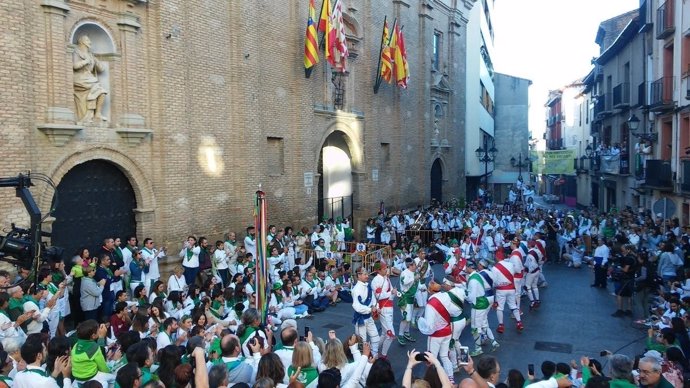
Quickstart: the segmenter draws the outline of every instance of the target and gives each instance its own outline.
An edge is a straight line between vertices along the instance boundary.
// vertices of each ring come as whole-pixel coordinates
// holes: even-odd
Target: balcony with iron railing
[[[667,160],[653,159],[645,161],[645,171],[643,179],[643,184],[644,186],[660,190],[669,191],[673,191],[673,175],[671,167],[671,162]]]
[[[657,9],[656,18],[656,39],[664,39],[670,36],[675,32],[674,15],[674,4],[675,0],[667,0]]]
[[[603,173],[618,175],[629,175],[629,159],[628,154],[618,153],[619,154],[603,153],[594,157],[597,161],[598,170]]]
[[[594,100],[593,113],[593,117],[596,118],[603,114],[603,113],[605,109],[605,95],[597,95],[599,96],[595,96]]]
[[[604,113],[611,114],[613,110],[613,97],[611,92],[609,92],[604,94],[604,98],[605,104],[604,109]]]
[[[674,108],[675,104],[673,98],[674,76],[664,76],[651,83],[650,100],[650,109],[655,112],[665,111]]]
[[[613,109],[624,109],[630,107],[630,87],[629,83],[621,83],[613,88]]]
[[[638,85],[638,98],[637,105],[640,106],[645,106],[647,103],[646,99],[647,93],[646,89],[648,83],[644,82],[643,82]]]

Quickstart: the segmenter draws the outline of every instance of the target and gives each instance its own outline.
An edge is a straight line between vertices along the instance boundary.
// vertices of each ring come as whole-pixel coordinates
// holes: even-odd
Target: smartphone
[[[427,361],[426,355],[423,353],[418,353],[415,357],[415,359],[416,361],[425,362]]]
[[[469,362],[469,347],[465,346],[460,346],[459,348],[458,361],[458,365],[467,365]]]
[[[310,328],[309,326],[305,326],[304,331],[304,337],[307,337],[309,332],[310,332]]]
[[[528,364],[528,374],[532,376],[534,376],[535,375],[534,364]]]

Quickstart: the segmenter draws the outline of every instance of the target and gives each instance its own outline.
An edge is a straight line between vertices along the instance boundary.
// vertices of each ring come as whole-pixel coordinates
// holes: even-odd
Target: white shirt
[[[223,250],[217,249],[214,253],[214,257],[216,262],[216,269],[220,270],[223,269],[223,270],[228,269],[228,262],[227,253]]]
[[[28,365],[26,370],[17,373],[14,378],[14,388],[59,388],[59,386],[53,377],[45,371],[45,367],[39,367],[32,365]],[[64,378],[64,387],[69,387],[73,384],[69,378]]]
[[[172,291],[184,291],[187,286],[186,280],[183,275],[178,278],[175,274],[174,274],[170,276],[167,285],[168,294]]]
[[[244,246],[247,253],[251,253],[253,259],[256,259],[256,240],[254,239],[250,236],[246,236],[244,240]]]
[[[199,254],[201,250],[201,246],[195,246],[191,248],[183,248],[180,252],[179,257],[182,258],[182,266],[189,268],[199,268]],[[187,256],[187,251],[191,249],[192,255],[188,260]],[[149,275],[149,277],[151,273],[151,269]]]
[[[602,246],[597,246],[597,248],[595,249],[593,257],[602,257],[603,259],[601,264],[603,265],[607,264],[609,257],[610,249],[605,245],[600,245]]]
[[[152,280],[156,280],[160,278],[160,275],[158,263],[158,259],[162,256],[163,252],[158,252],[155,248],[151,251],[144,247],[141,252],[142,254],[142,259],[149,263],[149,272],[145,275],[147,279]]]
[[[173,344],[171,337],[166,331],[160,331],[157,336],[156,338],[157,350],[164,348],[169,345]]]

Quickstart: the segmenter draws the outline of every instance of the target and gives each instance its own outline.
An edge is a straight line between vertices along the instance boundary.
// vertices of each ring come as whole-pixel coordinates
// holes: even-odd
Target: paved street
[[[532,313],[523,308],[525,329],[522,334],[517,334],[513,321],[506,316],[506,332],[500,335],[495,333],[496,320],[495,313],[490,312],[490,324],[502,347],[494,353],[500,360],[503,380],[511,368],[520,369],[524,374],[529,363],[534,363],[538,372],[541,363],[547,359],[556,362],[568,362],[573,359],[578,360],[581,355],[598,358],[605,363],[598,353],[604,349],[632,356],[641,352],[646,332],[634,328],[630,318],[614,318],[609,315],[615,310],[615,297],[611,295],[612,286],[607,290],[588,287],[592,280],[590,269],[573,269],[557,264],[546,266],[545,271],[549,286],[541,289],[543,303],[540,310]],[[334,329],[340,339],[353,331],[351,306],[342,303],[337,306],[317,315],[311,320],[298,321],[300,332],[306,324],[320,337],[327,338],[327,330]],[[389,357],[396,371],[396,377],[401,379],[406,365],[406,351],[415,348],[419,350],[426,348],[426,341],[418,331],[412,330],[418,342],[402,347],[396,341],[391,347]],[[468,327],[462,334],[462,343],[471,346],[473,341]],[[439,275],[442,271],[442,266],[436,265],[433,270]],[[397,331],[400,315],[396,309],[395,319]],[[423,372],[422,366],[414,373],[421,376]],[[523,306],[527,306],[527,299],[523,298]],[[464,378],[464,372],[455,376]]]

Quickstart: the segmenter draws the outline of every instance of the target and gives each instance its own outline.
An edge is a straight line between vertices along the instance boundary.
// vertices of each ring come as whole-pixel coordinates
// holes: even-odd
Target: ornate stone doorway
[[[318,213],[318,222],[325,218],[344,218],[352,214],[352,196],[353,192],[352,169],[352,159],[348,145],[347,145],[344,133],[335,130],[326,140],[321,149],[318,167],[319,178],[318,181],[318,194],[319,198]]]
[[[106,237],[121,237],[123,241],[127,235],[136,234],[136,227],[134,210],[137,206],[134,190],[128,179],[117,166],[104,160],[92,160],[75,166],[66,173],[57,187],[58,202],[54,215],[56,219],[52,227],[52,244],[65,248],[65,259],[70,260],[79,247],[87,247],[93,256]]]

